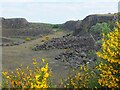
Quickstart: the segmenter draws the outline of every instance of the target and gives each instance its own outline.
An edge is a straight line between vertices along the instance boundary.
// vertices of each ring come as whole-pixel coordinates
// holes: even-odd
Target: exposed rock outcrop
[[[21,28],[25,27],[29,25],[29,23],[26,19],[22,18],[11,18],[9,19],[1,18],[0,22],[1,20],[2,24],[3,27],[12,28]]]
[[[68,30],[73,30],[71,31],[78,29],[80,25],[81,21],[80,20],[76,21],[70,20],[72,21],[68,21],[61,25],[60,24],[60,28]]]
[[[79,35],[77,34],[82,35],[87,31],[87,33],[89,29],[94,25],[98,23],[100,23],[112,21],[115,15],[113,14],[99,14],[101,15],[95,14],[97,15],[90,15],[86,17],[86,18],[82,20],[79,26],[79,28],[77,28],[73,34],[74,35]]]

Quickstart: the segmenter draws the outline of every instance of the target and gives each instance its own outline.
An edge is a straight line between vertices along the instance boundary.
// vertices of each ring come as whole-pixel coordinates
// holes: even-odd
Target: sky
[[[118,12],[118,1],[120,0],[0,0],[0,17],[11,18],[25,18],[30,22],[40,22],[45,23],[60,24],[70,20],[80,20],[84,19],[87,15],[94,14],[101,14],[114,13]]]

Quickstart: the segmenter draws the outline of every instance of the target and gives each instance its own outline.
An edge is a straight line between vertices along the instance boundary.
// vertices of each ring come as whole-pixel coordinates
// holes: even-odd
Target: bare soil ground
[[[30,41],[27,42],[19,45],[13,46],[3,46],[2,49],[3,50],[2,53],[2,67],[3,65],[2,70],[4,71],[8,70],[13,71],[21,64],[23,64],[23,67],[30,66],[31,66],[32,62],[32,58],[36,57],[38,62],[40,63],[41,58],[45,58],[45,59],[47,58],[49,65],[49,66],[52,70],[54,74],[53,75],[53,79],[57,82],[62,75],[63,78],[68,75],[71,70],[69,66],[63,62],[59,61],[54,59],[54,57],[64,51],[64,49],[59,49],[49,50],[33,51],[31,48],[37,44],[42,44],[43,42],[41,41],[45,40],[46,36],[41,37],[43,38],[40,38]],[[49,39],[62,37],[62,36],[66,34],[67,33],[63,32],[59,31],[59,32],[54,33],[56,34],[47,35],[48,38],[49,36]]]

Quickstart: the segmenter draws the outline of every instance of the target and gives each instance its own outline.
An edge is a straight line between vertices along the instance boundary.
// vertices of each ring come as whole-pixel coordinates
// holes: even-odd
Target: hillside
[[[63,29],[58,28],[56,29],[52,26],[54,26],[53,24],[41,23],[35,23],[29,22],[24,18],[11,18],[9,19],[1,18],[1,20],[0,20],[2,24],[2,35],[3,39],[2,37],[3,45],[4,43],[8,45],[8,44],[13,45],[15,44],[13,43],[15,43],[19,44],[24,43],[26,38],[30,38],[30,40],[33,40],[41,37],[45,35],[54,34],[58,29],[58,31]]]
[[[78,34],[81,35],[85,32],[88,32],[91,27],[96,24],[99,23],[107,22],[107,23],[112,21],[114,19],[115,15],[115,14],[96,14],[94,15],[89,15],[87,16],[82,20],[79,28],[77,28],[73,34],[76,35]],[[116,15],[116,16],[117,16],[118,15]]]
[[[2,29],[3,33],[2,33],[4,37],[12,37],[16,36],[14,37],[19,36],[17,37],[22,36],[37,36],[41,34],[42,35],[52,33],[52,25],[51,24],[37,23],[31,23],[26,20],[27,19],[21,18],[16,18],[6,19],[2,18],[1,22],[2,20]]]

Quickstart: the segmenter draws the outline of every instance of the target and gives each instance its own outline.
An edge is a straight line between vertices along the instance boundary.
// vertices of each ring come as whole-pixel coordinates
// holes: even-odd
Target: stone
[[[80,53],[81,57],[86,57],[88,55],[84,52],[82,52]]]

